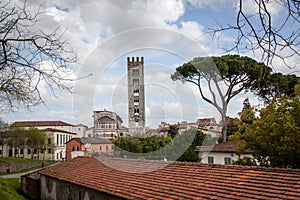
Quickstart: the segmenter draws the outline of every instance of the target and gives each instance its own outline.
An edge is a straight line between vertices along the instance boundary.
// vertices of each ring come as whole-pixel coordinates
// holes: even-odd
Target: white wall
[[[214,164],[225,164],[225,157],[231,158],[231,162],[234,161],[235,161],[240,157],[235,153],[230,153],[214,152],[206,152],[208,153],[203,152],[201,156],[202,160],[200,161],[203,163],[209,163],[208,161],[208,157],[213,157],[214,161],[213,165]],[[243,154],[239,156],[241,157],[239,158],[248,157],[252,157],[252,155],[250,154]]]

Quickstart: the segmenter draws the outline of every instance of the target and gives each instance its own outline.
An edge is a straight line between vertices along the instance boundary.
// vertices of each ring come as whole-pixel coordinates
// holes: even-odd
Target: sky
[[[45,0],[41,7],[42,14],[36,28],[46,31],[52,31],[58,27],[64,32],[64,36],[68,41],[70,46],[74,47],[78,54],[78,63],[68,66],[71,70],[72,76],[77,80],[71,83],[75,92],[57,91],[55,97],[43,84],[40,89],[46,105],[40,105],[27,110],[21,110],[1,115],[2,119],[9,123],[26,120],[61,120],[73,124],[83,124],[93,127],[93,111],[106,109],[117,113],[124,121],[123,125],[128,127],[127,116],[127,57],[144,57],[146,102],[146,125],[153,128],[157,127],[161,122],[176,123],[183,121],[194,122],[199,118],[214,117],[220,121],[220,115],[212,106],[201,99],[196,86],[178,81],[172,81],[170,77],[179,66],[195,57],[218,55],[224,55],[223,47],[227,47],[235,42],[235,35],[225,34],[217,41],[207,32],[220,24],[227,24],[234,23],[236,12],[236,0],[217,0],[211,1],[201,0],[87,0]],[[235,97],[229,104],[228,115],[232,117],[237,117],[237,113],[241,111],[243,100],[248,97],[252,105],[259,105],[261,102],[250,94],[242,94]],[[274,3],[272,7],[272,14],[274,21],[280,20],[281,8]],[[27,7],[34,11],[41,5],[42,1],[38,0],[30,0]],[[245,4],[246,12],[250,13],[255,9],[251,0],[246,0]],[[274,70],[285,73],[295,71],[279,64]],[[253,52],[246,55],[259,59],[259,55]],[[299,59],[294,61],[292,57],[290,62],[299,63]],[[12,0],[17,4],[22,1]]]

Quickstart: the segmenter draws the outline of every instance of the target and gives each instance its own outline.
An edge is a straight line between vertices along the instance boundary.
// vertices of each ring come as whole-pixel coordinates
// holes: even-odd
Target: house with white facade
[[[27,129],[32,128],[36,128],[40,130],[45,131],[47,135],[47,147],[43,153],[43,151],[39,151],[35,149],[33,151],[25,145],[23,148],[15,148],[11,146],[6,145],[2,150],[3,155],[7,155],[10,157],[16,157],[16,154],[23,158],[31,158],[33,153],[33,158],[43,158],[47,160],[65,160],[66,150],[66,142],[70,140],[76,136],[76,128],[74,125],[61,121],[17,121],[12,124],[13,127],[17,127]],[[5,151],[9,151],[9,154],[5,153]]]
[[[232,162],[237,160],[239,158],[248,157],[252,157],[252,155],[253,151],[246,149],[243,153],[239,153],[237,144],[233,143],[235,142],[228,141],[228,142],[221,143],[213,145],[201,146],[197,146],[195,150],[198,154],[198,159],[201,163],[212,164],[232,164]]]
[[[85,137],[89,136],[87,134],[88,126],[87,126],[83,124],[78,124],[74,126],[75,131],[77,135],[77,137],[82,138],[80,137]]]

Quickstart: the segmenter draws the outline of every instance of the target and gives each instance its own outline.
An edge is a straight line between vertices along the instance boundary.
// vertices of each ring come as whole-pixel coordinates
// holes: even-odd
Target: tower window
[[[133,85],[139,85],[139,79],[133,79]]]
[[[132,69],[132,75],[137,76],[139,75],[139,69]]]
[[[139,104],[139,99],[134,99],[134,106],[138,106]]]
[[[139,89],[136,89],[133,91],[134,95],[135,96],[139,96]]]
[[[134,111],[134,115],[139,115],[139,108],[135,108]]]

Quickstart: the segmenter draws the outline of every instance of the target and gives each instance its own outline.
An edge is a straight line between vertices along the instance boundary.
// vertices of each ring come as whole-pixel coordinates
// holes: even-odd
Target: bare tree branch
[[[300,52],[299,48],[300,40],[300,1],[296,0],[278,0],[274,1],[252,0],[256,8],[255,12],[250,14],[246,11],[242,0],[238,0],[238,7],[235,24],[230,24],[225,26],[219,25],[217,28],[211,29],[212,37],[220,41],[221,37],[217,37],[217,35],[222,35],[226,32],[236,32],[236,37],[234,45],[230,48],[225,49],[226,52],[237,51],[237,52],[244,51],[251,51],[255,52],[260,51],[262,60],[265,64],[273,66],[274,57],[280,59],[288,68],[293,68],[296,66],[292,66],[286,61],[291,57],[300,57]],[[281,21],[275,23],[273,19],[271,9],[272,5],[277,4],[281,9],[281,13],[280,15]]]
[[[77,56],[74,49],[70,48],[68,42],[63,39],[63,32],[58,28],[49,33],[42,30],[36,30],[35,26],[41,13],[40,8],[35,12],[30,12],[26,0],[21,7],[11,1],[7,2],[0,2],[0,91],[0,110],[5,111],[11,111],[23,106],[30,107],[44,102],[40,90],[44,83],[52,92],[54,96],[56,87],[71,92],[72,87],[67,85],[66,82],[74,80],[67,69],[68,65],[77,61]]]

